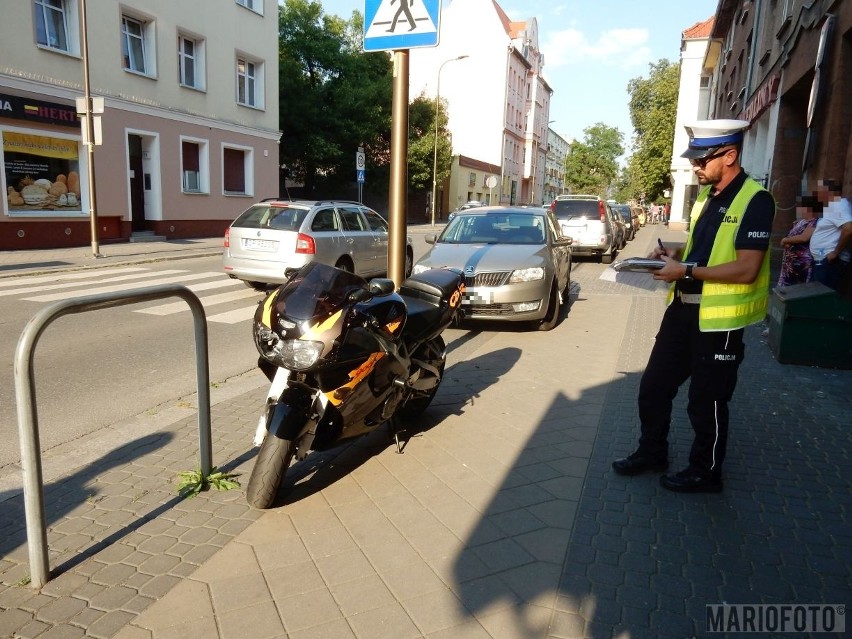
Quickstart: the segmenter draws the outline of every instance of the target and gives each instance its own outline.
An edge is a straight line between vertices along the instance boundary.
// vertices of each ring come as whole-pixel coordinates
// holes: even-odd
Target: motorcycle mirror
[[[395,289],[395,284],[393,280],[384,278],[373,278],[369,284],[369,292],[376,296],[383,296],[392,293]]]
[[[349,294],[348,299],[351,303],[358,303],[366,301],[373,297],[373,293],[366,289],[361,288],[356,290]]]

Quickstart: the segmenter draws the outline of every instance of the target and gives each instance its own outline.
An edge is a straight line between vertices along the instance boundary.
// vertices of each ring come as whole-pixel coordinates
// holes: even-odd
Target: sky
[[[651,64],[665,58],[673,62],[678,61],[682,31],[714,15],[719,0],[496,0],[512,21],[522,21],[534,17],[538,23],[540,48],[545,57],[544,77],[554,90],[550,112],[551,128],[568,139],[583,140],[585,129],[599,122],[619,129],[624,135],[625,146],[629,146],[633,130],[630,122],[628,84],[632,78],[648,78]],[[365,13],[365,0],[320,0],[325,12],[348,19],[354,10]],[[461,2],[465,0],[443,0],[442,5],[447,7],[450,1]]]

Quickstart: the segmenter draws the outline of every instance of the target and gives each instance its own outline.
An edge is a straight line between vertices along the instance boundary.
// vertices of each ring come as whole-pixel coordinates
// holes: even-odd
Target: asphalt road
[[[94,446],[101,432],[136,415],[152,415],[164,406],[176,404],[196,391],[195,348],[192,316],[186,303],[176,298],[64,316],[50,324],[37,343],[34,364],[41,450],[61,450],[64,444],[92,441]],[[59,273],[0,280],[0,357],[6,364],[0,368],[0,435],[4,444],[0,449],[0,478],[19,473],[20,449],[13,366],[16,347],[24,327],[38,310],[61,296],[80,296],[112,288],[125,289],[149,286],[169,280],[197,288],[208,318],[209,378],[214,386],[254,370],[257,358],[250,331],[252,313],[262,295],[223,275],[218,256],[143,264],[132,267],[109,267],[81,273]],[[461,356],[469,343],[489,338],[489,331],[506,329],[502,324],[451,329],[444,335],[450,350]],[[416,260],[428,249],[422,234],[412,234]],[[578,261],[573,269],[604,268],[595,264]],[[519,331],[520,342],[525,332]]]

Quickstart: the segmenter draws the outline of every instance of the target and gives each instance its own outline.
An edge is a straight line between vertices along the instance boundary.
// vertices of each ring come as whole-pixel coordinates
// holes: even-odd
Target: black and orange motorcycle
[[[388,420],[410,419],[425,411],[436,393],[444,372],[447,351],[441,333],[458,318],[464,293],[464,275],[449,269],[432,269],[408,278],[396,293],[392,279],[366,280],[350,272],[314,262],[292,273],[286,283],[269,294],[259,305],[254,319],[253,336],[260,355],[259,366],[271,382],[264,411],[259,421],[254,444],[261,446],[246,490],[250,505],[262,509],[272,506],[292,460],[302,460],[312,451],[326,451],[347,439],[371,432]]]

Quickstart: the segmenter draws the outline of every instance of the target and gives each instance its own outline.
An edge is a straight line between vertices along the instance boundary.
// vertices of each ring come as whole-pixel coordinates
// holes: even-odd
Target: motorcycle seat
[[[399,293],[406,297],[424,300],[435,305],[447,302],[454,291],[458,289],[461,276],[458,272],[447,269],[431,269],[411,276],[405,280],[400,288]]]

